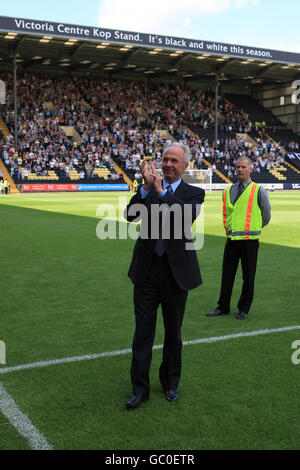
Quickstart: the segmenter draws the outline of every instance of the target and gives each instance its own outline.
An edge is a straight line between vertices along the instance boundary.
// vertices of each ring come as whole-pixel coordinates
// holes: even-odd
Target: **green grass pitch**
[[[0,373],[0,382],[22,411],[55,449],[160,449],[299,449],[299,423],[300,407],[299,392],[300,366],[292,363],[292,343],[300,338],[300,329],[212,342],[183,346],[183,369],[178,402],[170,403],[165,400],[157,378],[162,349],[154,349],[151,371],[151,395],[149,401],[136,410],[126,410],[125,404],[131,393],[129,370],[131,353]],[[0,195],[0,339],[6,344],[6,363],[0,369],[42,361],[130,349],[134,327],[132,285],[127,275],[134,243],[132,239],[98,239],[95,233],[99,218],[96,214],[100,204],[114,205],[118,219],[118,198],[125,200],[130,195],[109,193]],[[259,252],[254,303],[247,320],[239,321],[235,319],[236,306],[241,286],[241,272],[239,268],[233,294],[231,315],[219,318],[206,318],[205,313],[216,307],[220,284],[222,257],[225,239],[221,216],[222,208],[221,193],[207,193],[204,208],[204,246],[198,253],[204,284],[189,294],[182,332],[184,341],[269,329],[300,325],[299,296],[300,265],[299,260],[300,192],[271,192],[272,220],[263,231]],[[20,435],[0,411],[0,449],[31,449],[28,441]],[[159,312],[155,345],[163,343],[162,319]],[[120,217],[120,228],[124,229],[125,221]]]

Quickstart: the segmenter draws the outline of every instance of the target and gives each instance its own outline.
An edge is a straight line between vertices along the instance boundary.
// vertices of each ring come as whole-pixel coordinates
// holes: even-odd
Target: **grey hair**
[[[178,147],[183,149],[184,153],[184,162],[186,163],[190,162],[190,161],[192,157],[191,153],[190,148],[189,146],[179,142],[172,142],[171,144],[167,144],[164,148],[162,154],[162,160],[164,156],[164,155],[170,148],[174,147]]]
[[[253,167],[253,163],[251,159],[249,157],[245,156],[241,156],[237,159],[237,163],[239,160],[247,160],[249,165],[249,166]]]

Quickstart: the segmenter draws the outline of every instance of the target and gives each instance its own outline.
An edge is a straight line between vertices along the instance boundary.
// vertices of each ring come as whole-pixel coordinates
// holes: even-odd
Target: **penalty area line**
[[[18,432],[22,436],[27,440],[29,445],[31,449],[36,450],[53,450],[53,448],[46,439],[32,423],[28,416],[23,413],[18,406],[11,395],[9,395],[0,381],[0,410],[6,417],[13,426]]]
[[[0,368],[0,375],[12,372],[29,369],[33,369],[41,367],[46,367],[66,363],[78,362],[87,360],[98,359],[104,357],[112,357],[130,354],[133,349],[129,349],[117,350],[100,353],[77,356],[61,358],[52,360],[42,361],[18,365],[16,366],[6,367]],[[197,344],[208,343],[233,339],[250,337],[296,330],[300,330],[300,325],[290,326],[277,328],[257,330],[246,332],[237,333],[220,336],[201,338],[193,340],[183,341],[184,346]],[[162,344],[158,345],[153,345],[154,350],[163,348]]]

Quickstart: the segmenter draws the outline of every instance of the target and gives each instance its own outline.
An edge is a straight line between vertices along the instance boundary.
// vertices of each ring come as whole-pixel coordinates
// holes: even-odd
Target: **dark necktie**
[[[164,241],[162,238],[162,226],[163,220],[162,221],[159,232],[159,238],[156,243],[154,252],[159,256],[162,256],[165,252]],[[173,192],[171,184],[170,186],[169,184],[166,188],[168,192]],[[163,219],[163,215],[162,218]]]
[[[237,191],[234,202],[232,203],[234,204],[242,193],[244,188],[242,183],[239,183]]]

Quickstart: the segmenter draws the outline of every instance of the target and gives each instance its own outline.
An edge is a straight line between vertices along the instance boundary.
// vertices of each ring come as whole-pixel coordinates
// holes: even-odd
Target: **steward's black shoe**
[[[229,312],[224,312],[217,308],[215,310],[206,314],[207,317],[212,317],[224,315],[229,314]]]
[[[176,390],[166,390],[165,392],[165,396],[166,400],[173,402],[178,400],[179,396],[179,395]]]
[[[128,401],[127,402],[126,407],[129,408],[136,408],[142,404],[140,403],[142,403],[149,400],[149,394],[144,395],[140,394],[136,394],[138,395],[132,395]]]
[[[248,314],[247,313],[243,311],[239,311],[239,312],[236,316],[237,319],[246,319],[248,318]]]

